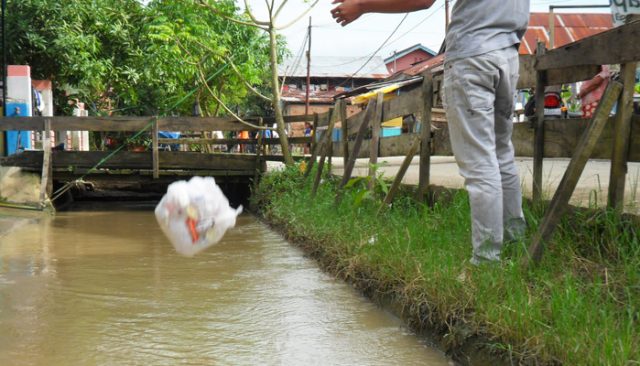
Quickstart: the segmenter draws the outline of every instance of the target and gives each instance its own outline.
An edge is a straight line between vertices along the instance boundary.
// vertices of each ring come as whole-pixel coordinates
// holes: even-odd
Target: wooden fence
[[[632,108],[635,71],[640,55],[640,22],[634,22],[547,52],[541,44],[535,56],[521,56],[518,89],[535,88],[536,105],[543,105],[545,87],[588,80],[598,73],[600,65],[621,64],[620,78],[611,82],[593,119],[544,119],[544,108],[538,108],[533,122],[514,124],[513,142],[518,156],[529,156],[534,158],[534,202],[540,202],[542,198],[542,166],[545,157],[565,157],[571,160],[530,249],[530,258],[536,261],[540,259],[544,242],[548,242],[559,219],[564,212],[588,158],[611,159],[612,165],[608,201],[610,208],[622,210],[627,161],[640,161],[640,116],[633,116]],[[381,156],[406,155],[405,160],[385,200],[385,205],[391,201],[413,156],[420,153],[418,200],[425,200],[429,187],[429,163],[431,155],[451,155],[446,124],[433,121],[434,108],[440,107],[443,76],[443,67],[423,71],[421,83],[404,86],[395,98],[385,101],[382,94],[369,101],[365,110],[346,119],[343,101],[338,101],[332,111],[317,116],[318,126],[327,130],[314,152],[307,174],[311,169],[317,155],[319,168],[314,181],[314,193],[327,156],[343,156],[345,166],[341,187],[350,179],[356,158],[368,156],[372,164]],[[414,130],[400,136],[380,139],[381,123],[394,118],[412,116],[421,121],[421,125],[432,127]],[[342,133],[341,141],[332,143],[331,134],[339,120]],[[614,118],[609,115],[616,101],[618,105]]]

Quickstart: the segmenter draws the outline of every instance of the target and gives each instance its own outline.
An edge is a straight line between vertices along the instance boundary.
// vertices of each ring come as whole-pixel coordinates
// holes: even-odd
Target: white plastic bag
[[[178,181],[169,185],[167,192],[155,209],[156,218],[162,230],[169,239],[178,253],[189,257],[219,242],[227,230],[235,226],[236,218],[242,211],[242,205],[235,209],[231,208],[227,199],[212,177],[194,177],[188,181]]]

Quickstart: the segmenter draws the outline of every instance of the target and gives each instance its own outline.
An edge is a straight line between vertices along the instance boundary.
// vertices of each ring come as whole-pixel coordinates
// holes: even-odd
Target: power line
[[[369,63],[375,56],[386,44],[389,40],[397,31],[407,18],[409,14],[410,13],[406,13],[402,19],[393,31],[377,49],[371,55],[363,65],[353,73],[350,77],[345,80],[340,84],[336,87],[339,87],[343,85],[349,81]]]

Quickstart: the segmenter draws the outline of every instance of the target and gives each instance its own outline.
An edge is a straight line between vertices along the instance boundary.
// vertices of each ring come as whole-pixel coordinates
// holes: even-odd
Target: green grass
[[[406,316],[418,327],[434,329],[442,334],[446,348],[453,350],[468,338],[478,334],[487,340],[487,347],[508,354],[525,363],[560,363],[568,365],[640,365],[640,230],[637,225],[612,213],[600,211],[576,211],[564,220],[547,250],[540,266],[525,271],[519,263],[542,216],[542,209],[524,208],[529,227],[527,240],[506,246],[502,265],[474,267],[468,263],[471,253],[468,196],[462,191],[446,194],[430,208],[416,203],[406,194],[399,196],[392,207],[379,211],[380,199],[374,195],[361,200],[365,181],[351,186],[339,204],[335,204],[335,181],[326,176],[315,198],[310,197],[310,179],[305,182],[298,170],[292,168],[266,176],[254,193],[253,202],[270,222],[282,226],[288,236],[302,243],[331,270],[362,288],[389,296],[402,305]],[[457,279],[462,272],[469,274],[464,282]]]

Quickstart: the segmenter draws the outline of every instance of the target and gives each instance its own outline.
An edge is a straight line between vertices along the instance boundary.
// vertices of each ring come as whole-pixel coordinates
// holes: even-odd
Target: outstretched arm
[[[344,26],[359,18],[363,13],[401,13],[417,11],[431,7],[435,0],[349,0],[334,0],[332,4],[340,4],[331,10],[332,15],[336,22]]]

